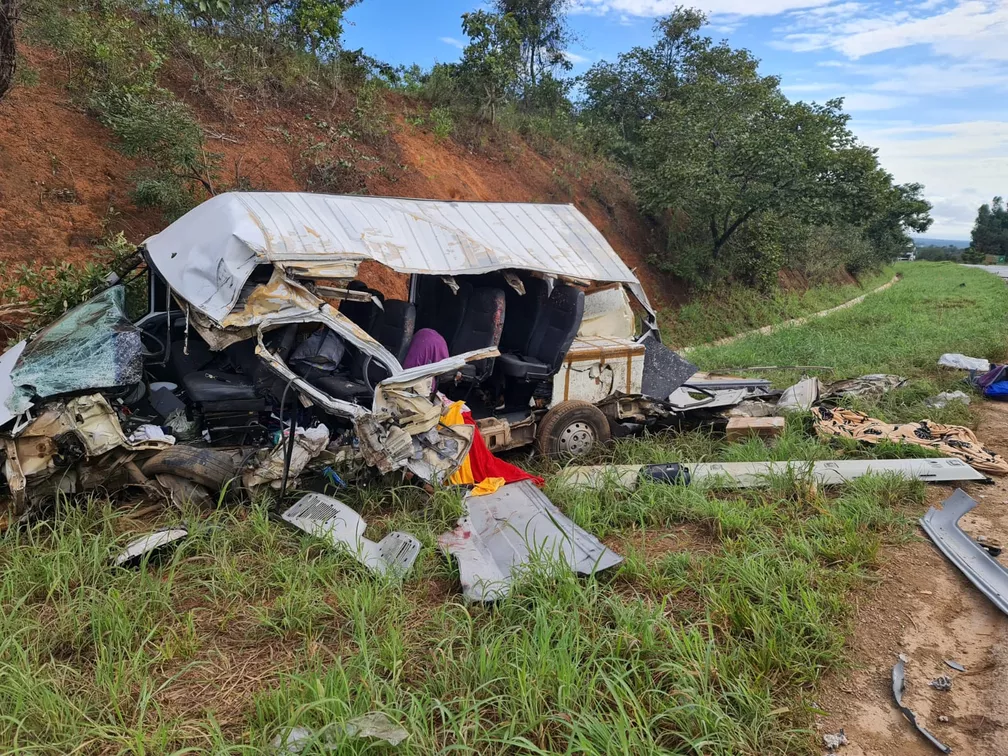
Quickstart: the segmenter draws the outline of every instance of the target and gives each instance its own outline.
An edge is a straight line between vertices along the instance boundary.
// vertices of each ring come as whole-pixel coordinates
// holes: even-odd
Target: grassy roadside
[[[857,284],[839,285],[832,283],[812,287],[802,292],[776,290],[769,296],[751,288],[732,286],[695,299],[682,307],[660,313],[659,320],[664,342],[677,347],[693,346],[710,342],[725,337],[829,309],[873,290],[890,280],[894,274],[892,266],[887,266],[880,271],[865,274]]]
[[[246,502],[206,517],[187,513],[197,532],[166,562],[131,571],[109,569],[107,556],[131,535],[151,528],[151,521],[99,498],[64,507],[46,524],[0,538],[0,744],[5,752],[260,753],[277,732],[294,725],[323,730],[348,753],[392,752],[342,735],[338,724],[366,711],[383,710],[411,733],[395,753],[818,754],[809,731],[817,683],[825,671],[841,663],[854,592],[870,578],[885,544],[909,537],[924,500],[924,486],[883,478],[863,479],[834,491],[816,490],[798,475],[763,491],[726,493],[648,484],[635,491],[578,492],[549,483],[548,494],[573,519],[627,557],[623,565],[594,579],[574,578],[545,568],[528,575],[512,596],[494,607],[468,606],[459,598],[457,570],[437,552],[434,540],[462,514],[462,501],[450,490],[428,496],[414,487],[379,485],[350,490],[343,498],[369,521],[369,538],[400,528],[416,534],[426,547],[404,584],[377,581],[352,561],[269,521],[265,501]],[[843,374],[863,373],[861,349],[872,354],[871,371],[911,372],[920,381],[872,411],[906,413],[940,377],[931,365],[949,342],[958,352],[995,357],[1008,309],[1006,286],[980,272],[914,262],[897,287],[850,310],[793,330],[783,345],[775,335],[703,352],[704,365],[726,364],[743,356],[761,363],[831,358]],[[795,417],[772,447],[757,441],[731,444],[701,433],[653,435],[619,442],[598,455],[599,461],[807,459],[893,452],[829,446],[809,435],[805,417]],[[851,317],[869,307],[869,318]]]

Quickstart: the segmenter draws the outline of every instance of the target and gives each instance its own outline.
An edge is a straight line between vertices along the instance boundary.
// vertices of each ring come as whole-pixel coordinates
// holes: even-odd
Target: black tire
[[[547,412],[537,429],[536,446],[539,453],[545,456],[557,456],[576,457],[585,455],[595,444],[607,442],[610,438],[610,430],[608,420],[599,408],[589,402],[578,400],[569,400],[556,405]]]
[[[168,448],[156,454],[143,464],[142,471],[147,477],[153,477],[158,474],[168,474],[188,480],[214,491],[220,490],[226,483],[237,475],[237,464],[231,454],[220,450],[179,445]]]

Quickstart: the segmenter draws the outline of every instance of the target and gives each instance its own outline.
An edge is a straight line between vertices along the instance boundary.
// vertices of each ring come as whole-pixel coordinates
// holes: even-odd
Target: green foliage
[[[943,261],[958,261],[964,256],[964,249],[951,245],[946,246],[930,245],[924,245],[916,247],[916,259],[924,261],[940,262]]]
[[[894,185],[891,176],[879,167],[875,151],[857,143],[838,99],[822,105],[790,102],[780,91],[778,77],[761,75],[752,55],[701,35],[705,17],[694,11],[679,10],[655,24],[658,38],[653,48],[637,48],[621,56],[617,64],[599,63],[585,75],[585,100],[582,112],[594,138],[609,152],[631,166],[642,207],[669,228],[669,248],[658,264],[696,284],[709,286],[736,271],[761,286],[769,285],[790,243],[769,225],[856,226],[871,243],[872,251],[834,260],[834,267],[844,265],[853,273],[894,258],[911,244],[905,229],[927,230],[930,205],[921,198],[921,185]]]
[[[464,50],[458,75],[465,92],[479,103],[483,113],[491,123],[495,123],[498,109],[511,96],[517,79],[521,48],[521,40],[517,23],[512,16],[489,13],[483,10],[462,15],[463,32],[470,39]]]
[[[548,112],[550,107],[559,104],[558,95],[566,102],[566,92],[561,81],[552,74],[557,71],[569,71],[572,65],[566,56],[566,51],[573,38],[566,21],[566,15],[572,0],[495,0],[494,7],[498,14],[511,16],[516,24],[521,47],[519,77],[523,104],[526,110]]]
[[[451,110],[444,107],[436,107],[431,109],[429,117],[433,133],[437,139],[442,140],[446,139],[453,133],[454,125]]]
[[[1001,196],[994,198],[991,204],[984,204],[979,208],[976,220],[971,235],[971,244],[969,252],[964,254],[964,262],[982,262],[986,255],[992,255],[997,257],[1008,256],[1008,211]]]

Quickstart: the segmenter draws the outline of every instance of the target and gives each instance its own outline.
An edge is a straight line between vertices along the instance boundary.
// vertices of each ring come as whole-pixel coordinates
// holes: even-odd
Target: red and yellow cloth
[[[474,436],[471,449],[460,467],[449,479],[450,483],[458,485],[472,485],[472,495],[480,495],[492,493],[505,484],[529,479],[539,486],[544,485],[544,480],[494,456],[487,448],[478,428],[472,418],[471,412],[463,411],[464,402],[458,401],[450,405],[442,416],[442,422],[447,426],[466,424],[474,426]]]

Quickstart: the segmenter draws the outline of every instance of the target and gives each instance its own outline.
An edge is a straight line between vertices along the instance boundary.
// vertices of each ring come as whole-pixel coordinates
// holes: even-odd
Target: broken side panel
[[[7,401],[7,410],[15,414],[23,412],[33,395],[42,398],[83,391],[125,386],[141,382],[143,375],[143,349],[140,332],[128,319],[125,310],[125,287],[115,286],[73,309],[42,331],[25,346],[10,374],[10,381],[16,389]]]
[[[589,575],[622,563],[622,558],[568,518],[530,481],[526,480],[504,486],[492,494],[466,497],[468,516],[462,518],[454,531],[440,535],[438,540],[442,551],[458,559],[463,596],[475,601],[493,601],[508,595],[515,578],[534,561],[557,562],[580,574]]]
[[[697,367],[660,342],[655,332],[650,332],[639,341],[645,348],[641,393],[662,400],[667,400],[670,395],[690,379],[697,371]]]

